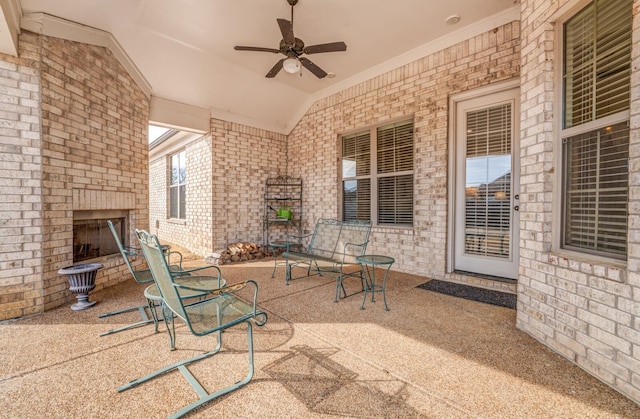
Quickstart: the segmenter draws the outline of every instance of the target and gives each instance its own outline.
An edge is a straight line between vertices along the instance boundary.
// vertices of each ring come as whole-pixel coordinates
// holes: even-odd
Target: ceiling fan
[[[311,54],[342,51],[346,51],[347,47],[344,42],[336,42],[306,46],[302,40],[294,36],[293,27],[293,8],[298,2],[298,0],[286,0],[291,6],[291,21],[284,19],[276,19],[283,37],[280,43],[279,49],[271,48],[244,46],[234,46],[234,50],[245,51],[255,51],[277,53],[281,53],[287,57],[280,59],[266,75],[267,78],[274,78],[282,68],[289,73],[294,74],[300,71],[300,66],[303,66],[317,77],[321,79],[327,76],[327,72],[319,67],[306,57],[300,57],[304,54]]]

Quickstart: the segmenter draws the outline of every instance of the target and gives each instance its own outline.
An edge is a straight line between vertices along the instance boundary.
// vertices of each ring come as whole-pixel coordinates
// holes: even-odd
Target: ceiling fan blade
[[[340,41],[341,42],[336,42],[321,44],[314,45],[305,47],[303,50],[305,54],[310,54],[330,52],[346,51],[347,47],[344,42]]]
[[[283,67],[283,63],[285,59],[284,57],[283,59],[279,60],[266,75],[265,77],[270,78],[272,78],[276,76]]]
[[[299,60],[304,67],[306,68],[317,77],[320,79],[324,78],[327,74],[327,73],[311,61],[308,59],[304,57],[300,57]]]
[[[293,26],[291,22],[285,19],[277,19],[278,24],[283,37],[283,39],[288,46],[293,46],[295,43],[295,39],[293,31]]]
[[[235,51],[236,50],[243,51],[255,51],[264,52],[279,53],[281,52],[277,49],[269,48],[258,47],[242,46],[234,46]]]

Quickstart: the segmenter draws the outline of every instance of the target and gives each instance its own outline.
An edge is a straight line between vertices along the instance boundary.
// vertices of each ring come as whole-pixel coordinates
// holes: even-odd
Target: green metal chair
[[[113,236],[124,261],[129,271],[137,283],[151,284],[143,291],[148,304],[128,308],[100,315],[99,319],[138,310],[142,320],[125,326],[104,332],[99,336],[105,336],[145,325],[153,322],[157,333],[159,319],[156,312],[156,306],[162,299],[161,295],[154,282],[150,269],[135,269],[133,263],[136,258],[145,258],[140,248],[123,245],[111,220],[107,222]],[[186,270],[182,269],[182,254],[170,251],[166,253],[166,248],[162,247],[165,257],[169,260],[177,258],[177,264],[169,264],[172,275],[179,278],[183,282],[187,281],[198,287],[209,290],[221,288],[226,284],[218,267],[214,265],[209,265]],[[211,268],[217,270],[217,276],[200,276],[196,278],[190,277],[193,272]],[[186,290],[181,293],[181,297],[186,299],[203,297],[207,293]],[[151,319],[147,313],[147,309],[151,315]]]
[[[212,297],[191,303],[185,303],[178,290],[187,290],[203,292],[207,290],[180,284],[173,277],[156,236],[142,230],[135,230],[155,281],[162,296],[162,313],[169,332],[175,339],[174,317],[177,317],[184,321],[191,332],[197,336],[205,336],[213,333],[217,333],[217,345],[213,350],[168,366],[141,378],[132,381],[118,388],[120,393],[175,369],[179,370],[197,393],[200,398],[172,415],[171,418],[179,418],[196,408],[214,399],[246,385],[253,378],[254,368],[252,322],[261,327],[267,322],[267,314],[256,307],[258,288],[257,283],[252,279],[208,293]],[[246,323],[248,334],[248,373],[245,378],[229,386],[210,393],[203,387],[187,368],[188,364],[211,357],[220,351],[222,346],[222,331],[242,323]],[[246,288],[253,293],[253,302],[247,302],[239,298],[237,292]]]

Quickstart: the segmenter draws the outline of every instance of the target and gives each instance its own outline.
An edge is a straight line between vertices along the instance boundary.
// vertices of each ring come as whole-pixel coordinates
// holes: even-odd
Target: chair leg
[[[334,302],[336,304],[339,300],[340,290],[342,290],[342,293],[343,297],[341,298],[346,298],[347,296],[346,290],[343,283],[344,275],[343,276],[342,273],[336,278],[336,296]]]
[[[286,262],[285,273],[286,286],[287,285],[289,285],[289,282],[291,278],[291,266],[288,262],[288,259]]]
[[[103,318],[125,313],[133,311],[138,310],[142,319],[142,321],[118,328],[110,330],[99,335],[104,336],[116,333],[138,327],[154,322],[157,332],[157,320],[153,318],[149,318],[146,312],[147,306],[137,306],[133,307],[114,312],[106,313],[99,316],[99,318]]]
[[[148,299],[147,298],[147,303],[149,311],[151,312],[154,323],[155,331],[157,334],[158,330],[158,326],[159,320],[156,308],[158,306],[157,305],[154,300]]]
[[[212,356],[220,351],[222,343],[222,337],[221,332],[217,332],[218,338],[217,347],[213,350],[197,356],[171,365],[154,372],[146,376],[132,381],[118,388],[118,392],[122,392],[162,375],[175,369],[179,370],[192,387],[200,396],[199,400],[186,406],[169,417],[172,418],[179,418],[208,402],[237,389],[247,384],[252,378],[254,374],[254,356],[253,343],[252,326],[250,321],[246,321],[248,334],[248,373],[245,378],[231,385],[212,393],[208,393],[188,369],[186,365]]]
[[[175,350],[175,325],[173,312],[162,303],[162,312],[168,335],[169,333],[170,345],[170,349],[171,351]]]

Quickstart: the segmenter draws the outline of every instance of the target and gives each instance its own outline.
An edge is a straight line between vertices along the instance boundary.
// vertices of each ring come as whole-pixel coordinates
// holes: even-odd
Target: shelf
[[[265,245],[273,241],[283,240],[289,235],[300,235],[302,224],[302,182],[301,178],[295,178],[287,176],[269,177],[265,183],[264,200],[263,229],[263,237]],[[276,217],[276,211],[283,207],[288,207],[292,214],[292,219],[287,219]]]

